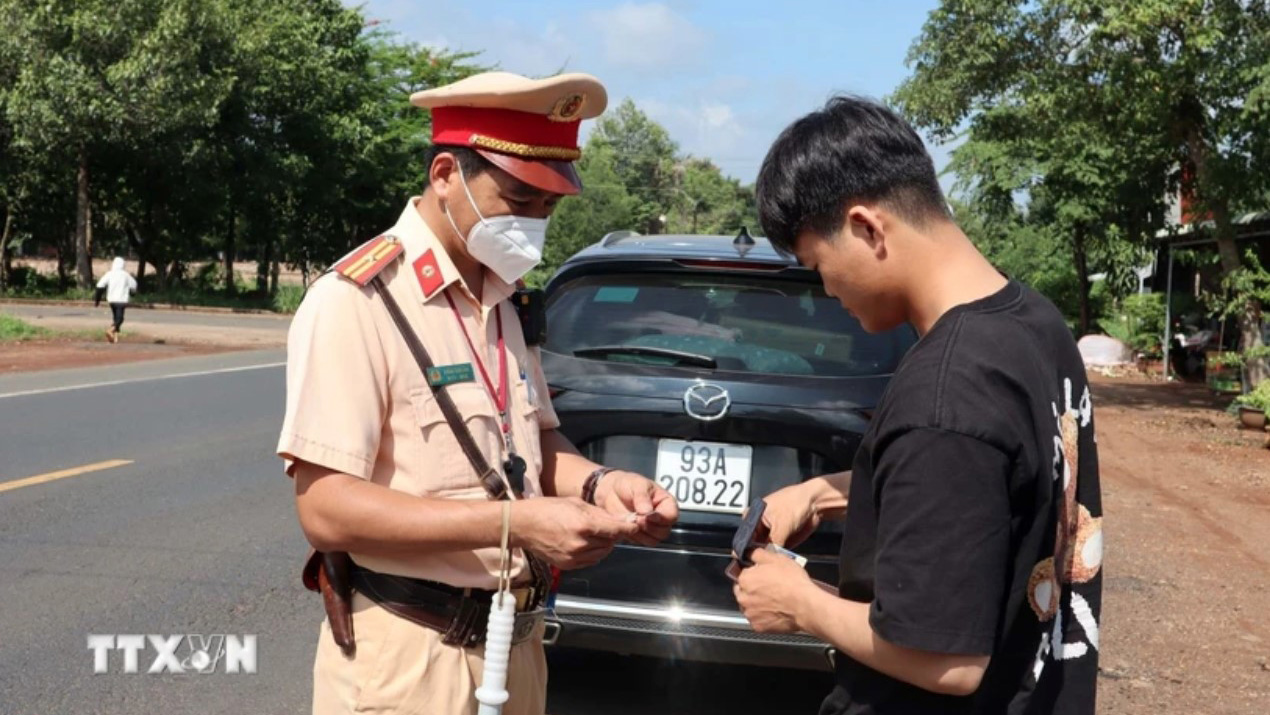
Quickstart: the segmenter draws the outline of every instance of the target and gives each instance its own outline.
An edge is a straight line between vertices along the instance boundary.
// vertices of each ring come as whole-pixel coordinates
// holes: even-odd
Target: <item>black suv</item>
[[[569,259],[546,286],[548,336],[541,356],[563,432],[593,461],[650,475],[678,499],[682,515],[670,538],[654,549],[625,544],[595,567],[564,573],[546,639],[555,646],[705,661],[827,670],[833,653],[810,635],[755,635],[737,610],[730,581],[724,574],[741,511],[753,500],[810,476],[847,469],[889,378],[916,337],[909,328],[871,336],[822,287],[817,274],[744,230],[737,236],[611,234]],[[834,584],[841,524],[826,524],[799,548],[813,577]]]

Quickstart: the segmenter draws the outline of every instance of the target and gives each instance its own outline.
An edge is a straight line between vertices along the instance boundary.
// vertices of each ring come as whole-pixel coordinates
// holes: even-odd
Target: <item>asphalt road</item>
[[[319,599],[299,585],[298,571],[306,546],[294,517],[290,484],[272,453],[282,414],[284,393],[282,351],[269,350],[108,367],[0,376],[0,715],[76,713],[307,713],[312,653],[322,613]],[[695,665],[587,654],[553,653],[548,711],[554,715],[613,713],[813,713],[828,687],[827,675]],[[126,673],[122,650],[108,653],[108,672],[95,675],[91,634],[223,634],[256,636],[256,674],[227,673],[223,663],[211,674],[146,673],[159,651],[148,645],[138,654],[139,673]],[[174,654],[180,660],[191,655],[187,639]],[[60,476],[87,465],[91,471]]]

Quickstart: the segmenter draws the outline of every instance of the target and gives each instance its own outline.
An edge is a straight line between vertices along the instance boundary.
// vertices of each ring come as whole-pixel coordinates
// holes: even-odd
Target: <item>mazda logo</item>
[[[684,407],[687,414],[696,419],[703,421],[712,421],[720,419],[726,415],[731,404],[730,396],[726,389],[714,384],[700,382],[686,389],[683,399]]]

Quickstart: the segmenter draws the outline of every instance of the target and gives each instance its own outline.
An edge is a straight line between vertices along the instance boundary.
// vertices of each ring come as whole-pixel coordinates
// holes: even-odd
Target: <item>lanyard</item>
[[[477,351],[456,304],[447,290],[444,294],[451,308],[476,363],[488,393],[494,402],[499,415],[505,445],[509,454],[515,453],[511,435],[511,424],[508,416],[509,388],[507,352],[504,339],[501,305],[495,308],[497,331],[499,384],[495,386],[486,368],[481,353]]]

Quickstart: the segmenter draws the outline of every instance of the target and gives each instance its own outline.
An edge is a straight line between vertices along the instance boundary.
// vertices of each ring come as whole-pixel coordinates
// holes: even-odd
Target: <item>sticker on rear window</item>
[[[598,289],[593,302],[600,303],[634,303],[639,292],[639,287],[623,287],[605,286]]]

